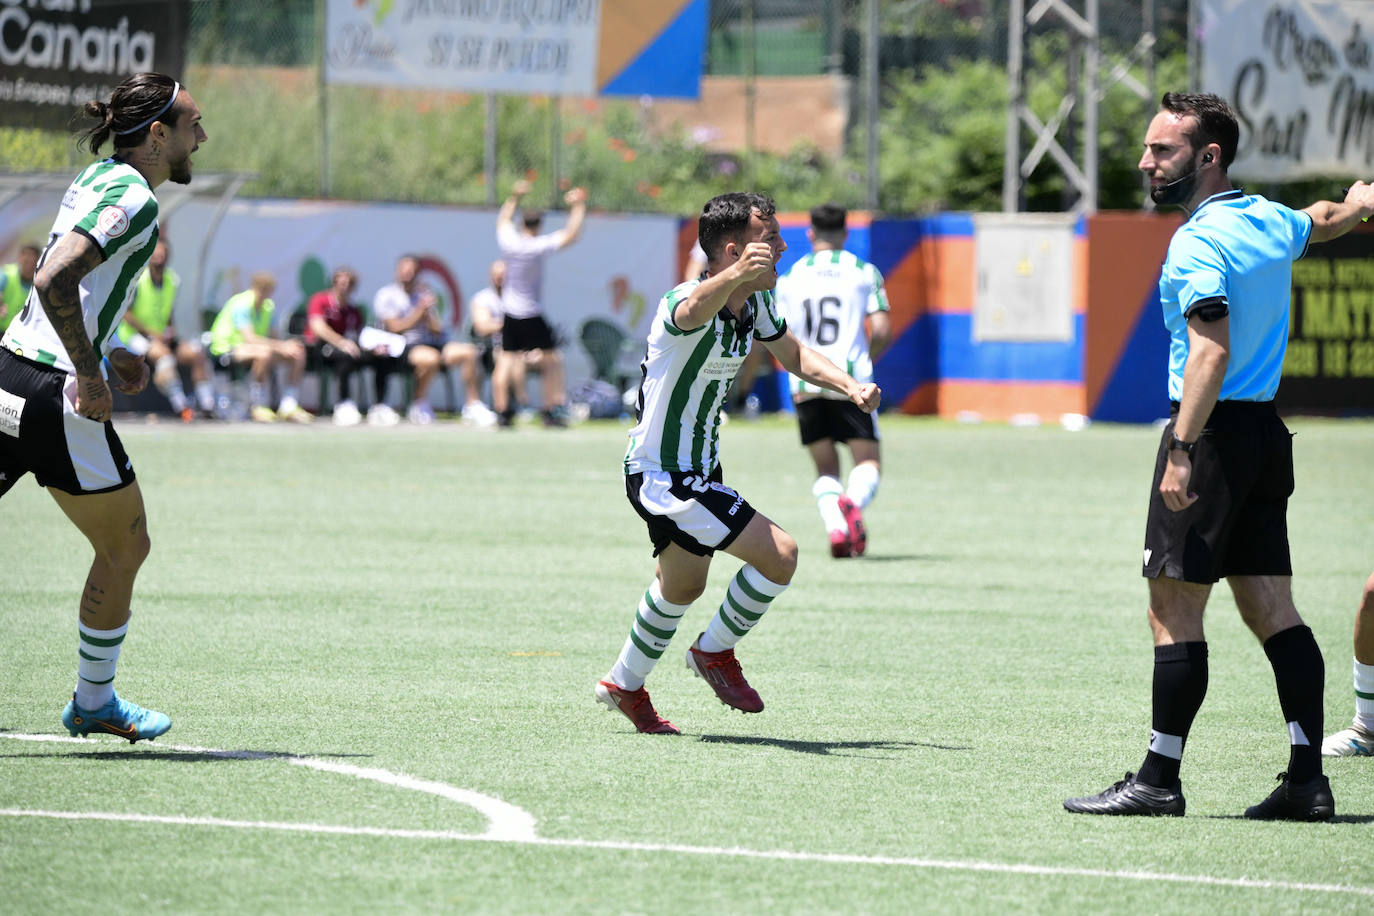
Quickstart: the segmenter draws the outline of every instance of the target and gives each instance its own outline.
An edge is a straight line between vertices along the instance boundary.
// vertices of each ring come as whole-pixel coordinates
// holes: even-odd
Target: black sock
[[[1153,674],[1153,692],[1152,732],[1180,738],[1177,757],[1150,749],[1136,777],[1140,782],[1159,787],[1171,788],[1178,779],[1183,744],[1205,696],[1208,683],[1208,662],[1206,641],[1156,646]]]
[[[1291,745],[1288,774],[1291,782],[1303,783],[1321,774],[1320,745],[1323,734],[1324,661],[1310,629],[1303,624],[1279,632],[1264,642],[1263,647],[1273,668],[1281,709],[1292,734],[1292,724],[1296,724],[1308,743]]]

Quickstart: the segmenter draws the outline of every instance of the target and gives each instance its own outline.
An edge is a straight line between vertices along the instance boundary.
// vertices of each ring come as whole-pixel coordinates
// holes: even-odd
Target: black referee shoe
[[[1321,774],[1304,783],[1293,784],[1286,773],[1279,773],[1280,784],[1264,801],[1246,809],[1245,816],[1252,819],[1271,820],[1319,821],[1331,819],[1334,815],[1334,802],[1327,777]]]
[[[1184,816],[1186,804],[1181,791],[1181,785],[1177,780],[1171,788],[1161,788],[1138,782],[1133,772],[1126,772],[1125,778],[1097,795],[1066,800],[1063,805],[1066,810],[1077,813],[1108,815]]]

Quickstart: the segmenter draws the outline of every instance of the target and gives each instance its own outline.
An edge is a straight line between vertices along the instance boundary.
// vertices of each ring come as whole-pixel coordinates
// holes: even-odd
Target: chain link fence
[[[499,202],[518,177],[533,181],[536,201],[553,209],[571,185],[587,186],[594,207],[607,210],[692,213],[712,194],[748,186],[774,195],[787,209],[804,209],[820,198],[895,213],[1000,209],[1008,89],[1005,71],[1010,0],[711,0],[701,99],[564,98],[405,90],[323,84],[319,69],[323,0],[191,0],[187,80],[203,110],[210,141],[197,155],[198,169],[255,174],[244,194],[288,198],[326,197],[489,206]],[[1155,103],[1127,91],[1124,75],[1145,84],[1153,64],[1161,87],[1185,86],[1187,0],[1098,0],[1103,50],[1101,207],[1137,206],[1140,193],[1133,162],[1115,164],[1123,149],[1136,149],[1145,118]],[[1074,46],[1047,19],[1027,41],[1031,104],[1048,119],[1076,79]],[[70,138],[0,130],[0,166],[19,171],[77,162]],[[1026,198],[1030,209],[1061,209],[1063,181],[1045,164],[1030,177]],[[1153,30],[1157,40],[1142,49],[1140,38]],[[1066,0],[1080,11],[1087,0]]]

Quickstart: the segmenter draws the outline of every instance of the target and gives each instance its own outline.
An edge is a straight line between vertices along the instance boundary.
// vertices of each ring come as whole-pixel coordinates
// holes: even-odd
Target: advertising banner
[[[1368,412],[1374,409],[1374,256],[1374,233],[1358,232],[1315,246],[1293,266],[1293,289],[1288,346],[1276,401],[1281,407],[1336,412]]]
[[[1326,175],[1367,175],[1374,164],[1374,4],[1360,0],[1200,0],[1200,34],[1203,60],[1202,89],[1224,96],[1236,110],[1241,126],[1239,153],[1230,173],[1244,179],[1283,181]]]
[[[101,0],[46,0],[42,2],[0,1],[0,119],[6,126],[68,130],[85,101],[107,99],[113,87],[134,72],[157,71],[181,80],[185,59],[188,4],[175,0]]]
[[[408,88],[551,95],[644,94],[677,97],[697,97],[706,30],[707,0],[665,0],[649,4],[638,0],[326,0],[325,45],[325,78],[328,82]]]

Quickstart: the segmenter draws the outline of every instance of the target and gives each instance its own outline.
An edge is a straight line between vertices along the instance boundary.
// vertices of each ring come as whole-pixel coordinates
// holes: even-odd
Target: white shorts
[[[106,492],[129,485],[136,478],[132,466],[112,425],[78,415],[75,410],[76,378],[60,370],[31,361],[0,347],[0,496],[7,492],[24,474],[32,472],[41,486],[52,487],[75,495]]]
[[[710,475],[704,476],[696,472],[647,471],[626,476],[627,497],[647,525],[656,557],[671,542],[698,556],[708,556],[729,546],[747,526],[757,512],[738,492],[722,483],[721,469],[718,465]]]

